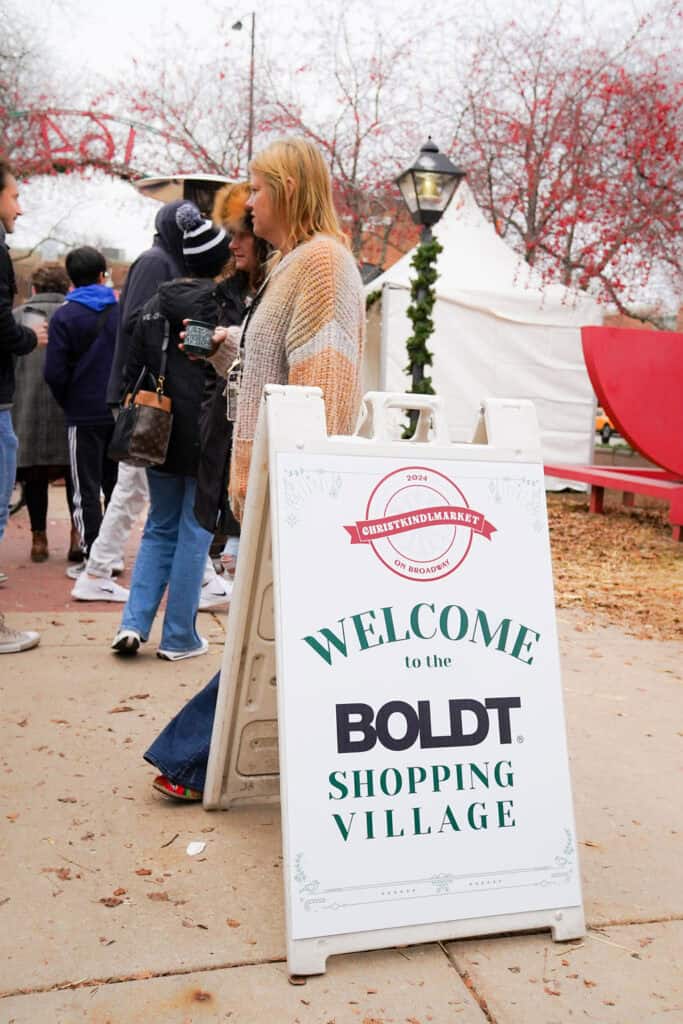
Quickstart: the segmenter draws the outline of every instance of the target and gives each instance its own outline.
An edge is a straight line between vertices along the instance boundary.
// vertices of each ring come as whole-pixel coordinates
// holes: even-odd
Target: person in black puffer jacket
[[[184,231],[183,254],[186,267],[195,277],[166,282],[143,308],[130,345],[123,381],[131,387],[145,367],[156,377],[160,370],[165,323],[170,327],[164,392],[172,399],[173,420],[166,462],[147,472],[150,494],[150,509],[133,572],[129,597],[124,609],[121,626],[111,646],[118,654],[134,654],[147,638],[167,585],[168,595],[158,656],[174,661],[208,652],[208,642],[197,634],[195,623],[203,575],[212,534],[199,525],[193,511],[200,451],[200,411],[208,375],[214,372],[206,361],[190,361],[178,347],[184,319],[191,318],[217,325],[220,310],[214,281],[229,258],[227,233],[202,217],[196,207],[189,203],[181,205],[177,213],[178,226]]]
[[[216,194],[212,217],[215,223],[220,224],[229,232],[231,259],[216,290],[220,305],[219,326],[239,325],[265,277],[266,263],[272,251],[270,244],[254,236],[251,212],[246,205],[251,189],[246,181],[223,186]],[[226,382],[219,367],[217,379],[210,382],[202,408],[200,423],[202,453],[198,472],[195,514],[201,525],[224,538],[232,538],[236,542],[240,535],[240,527],[231,512],[227,497],[233,424],[226,417]]]

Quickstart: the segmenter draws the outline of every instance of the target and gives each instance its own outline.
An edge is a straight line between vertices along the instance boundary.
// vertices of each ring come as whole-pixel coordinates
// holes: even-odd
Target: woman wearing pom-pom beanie
[[[150,509],[132,575],[129,598],[124,609],[121,624],[111,646],[118,655],[133,655],[148,638],[155,616],[167,586],[168,592],[158,656],[168,660],[178,660],[207,653],[209,643],[196,632],[195,624],[204,572],[212,534],[199,525],[193,511],[200,451],[199,417],[207,376],[214,372],[205,361],[190,361],[179,348],[183,320],[188,317],[215,324],[220,320],[220,309],[214,281],[229,259],[229,240],[224,229],[203,218],[194,204],[184,204],[177,211],[176,220],[183,233],[183,259],[191,277],[164,283],[144,308],[133,336],[126,365],[125,382],[131,386],[145,366],[157,376],[160,368],[165,325],[170,325],[164,392],[171,398],[173,421],[166,460],[162,466],[147,470],[150,494]]]

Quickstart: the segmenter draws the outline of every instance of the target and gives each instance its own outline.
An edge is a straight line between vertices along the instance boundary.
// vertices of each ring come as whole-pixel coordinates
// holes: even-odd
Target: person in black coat
[[[155,379],[161,371],[164,336],[168,337],[167,361],[164,376],[164,392],[171,398],[173,419],[167,458],[163,465],[147,471],[151,505],[132,576],[130,591],[119,629],[111,645],[117,654],[132,655],[147,640],[165,588],[169,587],[158,656],[168,660],[178,660],[207,653],[209,643],[196,632],[195,623],[204,571],[212,534],[200,526],[193,512],[200,451],[199,421],[207,374],[214,374],[206,361],[190,361],[178,347],[184,319],[191,318],[217,325],[219,310],[214,281],[229,258],[227,233],[203,218],[194,205],[186,202],[178,210],[175,218],[184,232],[183,257],[191,277],[165,283],[143,309],[134,332],[127,359],[123,385],[132,387],[145,369]]]
[[[107,390],[107,404],[117,408],[122,399],[125,368],[133,335],[144,306],[154,295],[162,283],[182,277],[185,273],[182,250],[183,236],[176,223],[176,214],[184,201],[180,200],[163,205],[155,217],[155,234],[152,246],[139,255],[129,269],[120,298],[120,318],[115,350]]]
[[[14,273],[5,236],[13,232],[17,217],[22,214],[16,180],[8,163],[0,159],[0,541],[7,523],[10,498],[15,481],[16,467],[17,439],[12,426],[11,409],[15,386],[14,359],[29,353],[38,345],[47,345],[47,325],[42,325],[32,328],[17,324],[12,313],[13,300],[17,290]],[[29,649],[39,644],[39,634],[34,631],[17,632],[4,625],[4,616],[0,613],[0,653],[14,653]],[[0,570],[0,584],[7,582],[7,575]]]
[[[272,250],[268,243],[254,235],[251,212],[246,206],[251,186],[245,182],[225,185],[216,194],[213,212],[214,223],[220,224],[229,232],[231,259],[216,290],[221,308],[218,323],[222,326],[239,325],[264,279],[266,262]],[[230,509],[227,496],[233,424],[226,417],[226,380],[220,374],[208,389],[203,405],[200,423],[201,441],[201,456],[198,473],[195,513],[202,526],[229,541],[231,550],[236,554],[240,528]]]

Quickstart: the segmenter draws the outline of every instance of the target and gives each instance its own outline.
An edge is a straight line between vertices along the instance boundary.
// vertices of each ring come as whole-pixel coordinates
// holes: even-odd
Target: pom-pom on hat
[[[187,202],[180,206],[176,213],[176,222],[183,235],[182,249],[184,262],[190,274],[200,277],[216,277],[229,259],[229,240],[224,229],[216,226],[208,219],[203,218],[199,210],[194,204]]]
[[[238,231],[248,231],[253,233],[253,222],[251,210],[247,209],[246,203],[250,194],[250,185],[244,181],[225,185],[218,190],[215,196],[212,216],[215,223],[223,226],[231,233]]]

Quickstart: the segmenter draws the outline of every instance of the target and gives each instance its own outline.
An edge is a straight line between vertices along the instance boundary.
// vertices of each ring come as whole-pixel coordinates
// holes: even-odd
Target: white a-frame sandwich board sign
[[[450,444],[439,399],[373,393],[365,398],[365,417],[357,437],[326,437],[324,402],[318,389],[268,387],[259,421],[204,795],[206,809],[281,798],[289,972],[322,973],[329,954],[533,928],[550,928],[556,940],[585,933],[568,766],[542,466],[535,412],[530,402],[487,400],[473,444]],[[414,440],[392,440],[389,421],[406,402],[420,411]]]

